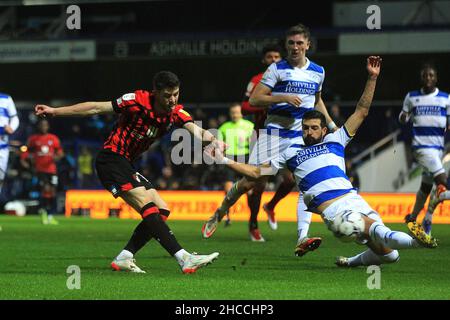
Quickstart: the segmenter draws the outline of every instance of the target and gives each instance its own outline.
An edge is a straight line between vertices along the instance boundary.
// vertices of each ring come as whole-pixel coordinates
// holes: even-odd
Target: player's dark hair
[[[263,47],[261,53],[263,58],[268,52],[277,52],[281,54],[282,52],[282,47],[277,44],[268,44]]]
[[[175,88],[180,86],[180,82],[177,76],[173,73],[169,71],[159,71],[153,78],[153,88],[157,90],[161,90],[165,88]]]
[[[307,40],[311,39],[311,36],[309,28],[308,28],[304,25],[300,23],[296,25],[291,27],[286,31],[285,35],[285,39],[289,36],[300,34],[303,34],[305,38],[309,39]]]
[[[311,110],[306,112],[305,112],[303,116],[303,120],[302,121],[313,119],[320,119],[322,129],[324,127],[326,127],[326,119],[324,115],[324,114],[317,110]]]
[[[424,63],[421,68],[420,70],[420,74],[422,74],[422,72],[428,69],[430,69],[434,70],[434,71],[437,76],[437,69],[434,64],[427,62],[429,63]]]

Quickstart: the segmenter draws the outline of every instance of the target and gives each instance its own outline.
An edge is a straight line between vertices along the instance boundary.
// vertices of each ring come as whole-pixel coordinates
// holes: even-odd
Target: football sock
[[[152,237],[150,227],[149,229],[147,225],[148,224],[143,221],[141,221],[135,229],[129,241],[123,250],[132,253],[132,255],[136,254],[144,245],[150,241]]]
[[[181,267],[182,266],[183,266],[185,258],[189,255],[190,255],[190,253],[183,249],[182,249],[178,251],[174,254],[174,256]]]
[[[275,210],[274,209],[280,200],[281,200],[289,194],[294,186],[295,186],[295,181],[294,183],[288,182],[283,181],[279,186],[275,194],[271,200],[267,203],[267,207],[271,210]]]
[[[385,263],[391,263],[395,262],[399,260],[399,254],[397,250],[393,250],[393,251],[385,255],[378,255],[370,249],[369,249],[353,257],[348,258],[349,266],[352,267],[360,266],[379,265]]]
[[[231,188],[227,193],[220,207],[215,211],[219,213],[219,222],[223,218],[230,208],[230,207],[234,205],[237,200],[241,197],[243,193],[240,193],[238,189],[238,182],[235,182]]]
[[[161,217],[163,220],[164,221],[166,221],[168,218],[170,214],[170,210],[166,209],[162,209],[160,208],[159,210]]]
[[[419,190],[416,194],[416,200],[414,206],[413,211],[411,214],[411,215],[413,218],[417,218],[418,215],[423,208],[428,196],[428,194],[425,194],[420,188]]]
[[[413,238],[407,234],[403,232],[397,231],[393,231],[380,222],[376,221],[377,222],[373,222],[369,229],[369,236],[374,242],[382,245],[392,249],[402,249],[419,247],[419,243]]]
[[[129,259],[133,258],[134,254],[131,252],[125,249],[123,250],[122,250],[116,258],[116,260]]]
[[[432,223],[433,213],[434,212],[427,211],[425,217],[424,215],[423,221],[425,221],[431,223]]]
[[[297,221],[298,239],[300,240],[308,236],[309,229],[311,221],[312,215],[312,213],[308,211],[306,206],[303,200],[303,196],[304,195],[300,194],[297,205]]]
[[[256,193],[254,188],[252,193],[248,195],[248,199],[250,210],[249,228],[250,230],[257,229],[258,227],[258,222],[257,220],[260,208],[262,194],[258,192],[257,191]]]
[[[348,262],[350,267],[362,266],[375,265],[380,265],[382,261],[380,257],[370,249],[369,249],[365,251],[352,257],[348,258]]]

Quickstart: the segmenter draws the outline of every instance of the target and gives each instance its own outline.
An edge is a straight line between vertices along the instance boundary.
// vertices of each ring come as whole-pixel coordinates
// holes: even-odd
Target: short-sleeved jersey
[[[234,122],[230,121],[226,122],[219,127],[219,140],[225,141],[229,148],[225,151],[226,155],[236,156],[249,154],[249,147],[253,132],[254,124],[250,121],[243,119],[238,120],[240,121]]]
[[[267,109],[253,106],[249,104],[249,99],[251,95],[263,77],[263,73],[260,73],[251,78],[251,79],[247,86],[244,99],[242,103],[242,111],[244,115],[250,114],[254,114],[254,125],[255,123],[254,129],[257,130],[264,128],[264,124],[267,116]]]
[[[323,142],[310,146],[294,144],[279,155],[279,157],[271,161],[272,167],[276,169],[287,168],[294,173],[299,189],[304,194],[304,201],[310,211],[316,211],[317,207],[324,202],[351,192],[356,192],[345,172],[345,147],[352,138],[348,133],[344,126],[336,131],[325,136]]]
[[[123,156],[132,162],[140,155],[149,148],[151,144],[168,132],[173,126],[182,127],[185,123],[193,121],[189,113],[184,110],[182,105],[178,105],[173,107],[172,111],[164,114],[156,114],[154,108],[154,97],[152,93],[142,90],[138,90],[133,93],[124,94],[122,97],[112,101],[114,111],[120,114],[118,119],[104,145],[104,149],[108,149]]]
[[[4,127],[10,123],[10,118],[17,116],[16,108],[12,98],[6,94],[0,93],[0,149],[8,148],[9,135],[5,133]]]
[[[413,135],[412,145],[413,149],[426,148],[432,148],[442,150],[444,149],[444,139],[447,123],[447,117],[450,116],[450,103],[449,94],[441,91],[436,87],[435,91],[429,94],[424,94],[422,90],[413,91],[408,93],[404,100],[402,111],[411,115],[412,123],[412,137]]]
[[[269,87],[273,96],[284,94],[299,96],[302,102],[299,108],[285,103],[274,104],[269,107],[268,113],[265,125],[267,129],[279,129],[279,136],[286,138],[295,138],[302,137],[302,118],[304,113],[314,108],[315,104],[315,95],[322,90],[325,74],[324,68],[307,59],[306,64],[301,68],[291,66],[287,60],[282,60],[276,63],[271,64],[263,76],[261,83]]]
[[[42,173],[57,174],[57,169],[55,159],[55,155],[62,154],[62,149],[61,144],[59,139],[56,135],[49,133],[45,134],[34,134],[30,136],[27,143],[28,151],[21,155],[22,158],[31,158],[35,173]]]

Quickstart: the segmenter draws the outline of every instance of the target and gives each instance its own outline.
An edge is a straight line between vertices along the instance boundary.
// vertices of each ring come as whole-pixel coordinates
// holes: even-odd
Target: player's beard
[[[316,139],[314,137],[310,136],[306,136],[304,139],[304,142],[306,146],[311,146],[322,142],[323,138],[322,136]]]

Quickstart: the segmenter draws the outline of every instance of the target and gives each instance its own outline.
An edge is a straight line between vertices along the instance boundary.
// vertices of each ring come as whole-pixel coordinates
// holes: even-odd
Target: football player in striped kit
[[[338,237],[342,237],[342,230],[339,224],[350,214],[357,218],[358,223],[351,222],[353,233],[352,240],[368,246],[367,250],[353,257],[337,257],[336,264],[341,267],[349,267],[377,265],[399,261],[398,249],[416,248],[421,246],[432,248],[437,246],[436,241],[421,230],[412,237],[405,233],[398,231],[393,231],[384,225],[380,217],[355,190],[345,173],[345,147],[349,143],[368,114],[375,90],[376,83],[381,67],[381,58],[377,56],[370,56],[367,60],[367,69],[369,76],[363,93],[353,114],[348,118],[343,127],[332,133],[328,134],[325,116],[317,110],[310,110],[303,115],[302,132],[304,143],[292,145],[276,158],[272,159],[270,165],[256,166],[238,163],[223,157],[223,153],[208,148],[205,152],[240,173],[256,179],[262,175],[263,169],[276,171],[282,168],[287,168],[294,174],[300,190],[304,195],[305,204],[310,211],[319,213],[330,230]]]
[[[439,203],[450,198],[450,193],[447,189],[447,174],[442,164],[442,159],[444,148],[444,141],[446,129],[450,124],[448,120],[450,116],[450,101],[449,94],[436,88],[437,80],[437,69],[433,66],[428,64],[423,66],[420,71],[420,75],[423,87],[419,90],[408,92],[403,103],[403,107],[399,117],[400,123],[405,124],[410,120],[412,123],[412,146],[414,157],[423,168],[422,181],[420,188],[416,195],[416,201],[412,213],[405,216],[405,223],[416,221],[417,217],[424,206],[426,200],[431,193],[428,209],[422,222],[422,226],[427,234],[431,234],[431,224],[434,210]]]
[[[17,115],[17,111],[13,99],[8,95],[0,92],[0,193],[1,193],[6,174],[9,156],[9,136],[15,132],[19,126],[19,119]]]
[[[270,162],[278,153],[282,152],[292,144],[302,143],[302,131],[301,127],[303,114],[307,111],[315,108],[325,115],[330,130],[335,130],[336,126],[329,116],[321,97],[321,92],[325,74],[324,68],[311,61],[305,56],[310,47],[310,30],[303,25],[299,24],[288,29],[285,36],[285,42],[287,53],[287,58],[275,63],[271,64],[254,90],[249,101],[251,105],[268,109],[265,129],[261,130],[257,142],[251,152],[249,163],[258,165]],[[202,229],[203,238],[209,238],[216,230],[219,223],[229,209],[239,198],[243,194],[253,189],[253,193],[262,193],[265,187],[268,175],[255,179],[244,178],[235,183],[226,196],[221,205],[205,224]],[[312,213],[307,210],[301,194],[300,195],[297,208],[298,238],[295,254],[301,256],[319,247],[321,239],[317,237],[309,238],[308,234]],[[257,225],[252,225],[249,232],[252,234],[252,228],[257,230]]]

